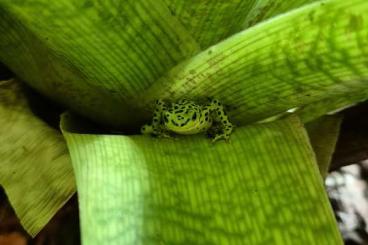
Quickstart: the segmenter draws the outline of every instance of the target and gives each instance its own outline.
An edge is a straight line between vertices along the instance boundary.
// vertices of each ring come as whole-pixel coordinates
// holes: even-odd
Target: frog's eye
[[[197,114],[195,112],[192,117],[192,120],[195,120],[197,118]]]

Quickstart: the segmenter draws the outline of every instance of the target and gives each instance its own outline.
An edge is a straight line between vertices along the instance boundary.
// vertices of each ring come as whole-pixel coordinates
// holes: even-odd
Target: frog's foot
[[[159,128],[156,128],[151,125],[147,124],[141,127],[141,133],[144,134],[149,134],[156,137],[161,138],[172,138],[172,135],[168,132]]]
[[[142,126],[140,131],[141,131],[142,134],[152,134],[154,131],[152,125],[147,124]]]
[[[231,141],[230,140],[230,136],[226,134],[218,134],[212,139],[212,143],[214,143],[219,140],[223,140],[222,139],[226,141],[227,142]]]
[[[160,132],[154,135],[157,137],[160,138],[174,138],[172,135],[167,132],[161,131],[163,132]]]

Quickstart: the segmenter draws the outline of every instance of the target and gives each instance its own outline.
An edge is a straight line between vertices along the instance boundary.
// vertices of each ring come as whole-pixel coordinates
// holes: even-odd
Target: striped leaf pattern
[[[62,124],[64,135],[67,141],[75,171],[79,195],[82,236],[83,244],[102,244],[107,241],[111,244],[211,244],[342,244],[332,212],[329,205],[307,136],[302,124],[294,117],[266,124],[237,128],[229,144],[222,142],[214,145],[202,135],[177,139],[156,139],[143,136],[125,136],[93,135],[73,133],[73,117],[64,114]]]

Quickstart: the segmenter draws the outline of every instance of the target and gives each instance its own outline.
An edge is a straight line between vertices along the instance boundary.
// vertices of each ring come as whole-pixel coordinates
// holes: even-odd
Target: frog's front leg
[[[164,120],[163,115],[163,113],[167,110],[167,106],[163,100],[156,100],[154,113],[153,116],[152,123],[150,124],[143,125],[141,129],[141,133],[144,134],[152,134],[157,136],[166,137],[170,137],[168,133],[164,130],[164,128],[162,124],[162,120]]]
[[[212,142],[216,142],[217,140],[224,139],[225,141],[229,141],[233,128],[233,124],[230,122],[222,104],[216,99],[212,99],[209,105],[207,106],[211,113],[214,121],[219,124],[219,129],[212,141]]]

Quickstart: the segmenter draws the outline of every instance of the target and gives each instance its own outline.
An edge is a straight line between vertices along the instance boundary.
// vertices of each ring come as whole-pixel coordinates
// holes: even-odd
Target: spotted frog
[[[186,135],[197,134],[197,133],[206,132],[211,136],[213,142],[222,139],[228,142],[233,129],[233,125],[229,120],[225,112],[222,104],[216,99],[211,99],[209,103],[205,105],[199,105],[192,101],[184,99],[176,103],[167,104],[162,100],[157,100],[152,122],[153,123],[142,126],[141,131],[144,134],[149,134],[161,137],[171,137],[171,133]]]

